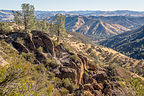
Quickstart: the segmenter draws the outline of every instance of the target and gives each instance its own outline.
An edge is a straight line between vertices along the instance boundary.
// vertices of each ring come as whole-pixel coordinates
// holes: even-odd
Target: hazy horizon
[[[12,0],[3,0],[5,1],[1,1],[0,6],[0,10],[20,10],[21,8],[21,4],[24,3],[28,3],[35,6],[35,10],[42,11],[114,11],[121,10],[138,11],[144,11],[143,8],[144,10],[143,3],[144,5],[144,0],[118,0],[120,1],[112,0],[70,0],[72,1],[66,0],[54,0],[50,1],[46,0],[16,0],[10,1]]]
[[[62,11],[66,12],[77,11],[112,11],[110,12],[115,11],[131,11],[140,12],[144,12],[144,11],[140,11],[132,10],[34,10],[37,11]],[[1,10],[13,10],[11,9],[0,9]],[[22,10],[20,9],[16,11]],[[14,10],[15,10],[15,9],[14,8]]]

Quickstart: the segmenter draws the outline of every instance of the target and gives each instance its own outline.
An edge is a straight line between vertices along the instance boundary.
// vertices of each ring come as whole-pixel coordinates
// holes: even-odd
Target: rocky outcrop
[[[56,61],[55,64],[49,64],[50,66],[53,70],[50,71],[52,71],[60,78],[71,78],[76,84],[80,84],[83,83],[83,78],[85,70],[87,70],[88,63],[87,58],[83,57],[82,55],[78,55],[74,53],[68,51],[63,44],[59,44],[58,46],[54,47],[54,45],[52,41],[48,35],[42,32],[38,31],[32,31],[32,36],[29,36],[31,35],[25,33],[20,35],[17,35],[24,39],[24,44],[21,44],[15,41],[9,40],[16,50],[18,50],[20,53],[25,52],[25,53],[32,52],[35,54],[35,58],[41,63],[44,63],[46,67],[47,65],[47,57],[53,58]],[[10,34],[8,38],[11,38],[17,40],[16,33],[12,33],[14,34]],[[74,60],[71,58],[74,54],[77,58],[77,60]],[[38,48],[41,47],[43,48],[42,52],[39,51]]]
[[[39,39],[41,39],[42,44],[43,42],[43,46],[42,46],[46,52],[50,52],[52,56],[55,56],[54,47],[52,40],[50,39],[48,35],[40,31],[32,31],[33,35],[39,37]],[[37,44],[37,42],[33,42],[36,44]]]
[[[40,62],[46,64],[46,58],[48,57],[45,56],[40,52],[36,50],[34,51],[36,59]]]
[[[49,71],[53,72],[55,75],[57,77],[61,79],[66,78],[71,78],[71,79],[75,84],[79,85],[79,88],[75,90],[74,90],[76,95],[74,96],[82,96],[81,94],[89,95],[94,96],[114,96],[118,94],[122,94],[122,96],[126,96],[122,90],[121,86],[115,83],[110,82],[108,79],[109,73],[110,73],[108,69],[107,70],[103,68],[94,66],[95,65],[90,65],[87,58],[82,55],[71,52],[67,50],[65,46],[61,43],[55,47],[52,41],[48,35],[42,32],[38,31],[32,31],[32,36],[29,35],[25,33],[20,35],[21,39],[22,37],[24,41],[24,44],[19,43],[16,41],[14,40],[17,40],[16,33],[13,33],[11,37],[11,35],[7,37],[4,36],[0,38],[7,40],[6,41],[11,44],[12,44],[15,49],[20,53],[24,52],[26,53],[30,52],[35,54],[34,55],[38,63],[36,64],[43,63],[46,67],[48,66],[49,67]],[[39,50],[39,47],[42,47],[43,50]],[[50,60],[54,60],[54,62],[52,61]],[[71,90],[70,88],[67,90]]]
[[[82,62],[84,66],[84,69],[87,70],[88,64],[87,58],[83,57],[83,56],[78,54],[78,55]]]
[[[12,43],[13,47],[21,53],[23,52],[28,53],[29,51],[25,46],[21,44],[14,41]]]
[[[45,46],[41,38],[37,36],[33,36],[32,40],[33,40],[34,43],[36,48],[43,47],[44,50]]]
[[[26,34],[26,37],[24,39],[25,45],[29,50],[31,53],[34,49],[35,51],[35,46],[31,36],[28,34]]]
[[[106,72],[102,71],[97,71],[97,73],[93,75],[93,76],[92,79],[93,77],[96,81],[100,82],[104,82],[102,81],[107,80],[108,76],[107,76]]]
[[[77,82],[77,78],[75,77],[77,77],[77,73],[75,69],[65,67],[61,67],[60,69],[61,75],[60,73],[59,78],[71,78],[73,81],[74,82],[76,83]]]
[[[61,64],[61,68],[66,67],[65,72],[64,72],[60,70],[61,72],[60,76],[63,77],[65,77],[67,74],[67,79],[69,76],[70,75],[68,70],[73,70],[73,74],[75,74],[75,76],[71,76],[71,78],[76,84],[80,84],[83,83],[83,76],[84,72],[87,68],[86,69],[87,65],[86,67],[87,63],[87,59],[80,55],[78,55],[74,53],[69,52],[64,46],[65,45],[62,44],[58,45],[55,49],[56,56],[60,62]],[[77,60],[74,60],[70,57],[74,55],[75,55],[77,58]]]

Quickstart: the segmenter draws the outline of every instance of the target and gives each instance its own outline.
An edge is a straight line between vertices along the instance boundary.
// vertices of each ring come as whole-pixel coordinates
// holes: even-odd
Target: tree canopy
[[[14,19],[17,24],[21,24],[24,25],[25,31],[28,32],[33,28],[34,24],[34,11],[35,9],[33,5],[27,4],[25,3],[21,5],[22,9],[21,13],[20,11],[13,11]]]

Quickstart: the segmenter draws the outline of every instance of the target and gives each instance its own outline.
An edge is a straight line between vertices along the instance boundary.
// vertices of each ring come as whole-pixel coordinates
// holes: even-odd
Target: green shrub
[[[26,58],[29,60],[33,59],[30,57],[34,55],[31,53],[24,53],[21,55],[19,55],[17,51],[13,50],[6,42],[2,41],[0,41],[1,50],[0,53],[4,60],[8,62],[10,64],[7,66],[0,66],[0,96],[37,96],[53,96],[53,90],[55,86],[53,83],[53,78],[55,78],[54,74],[48,71],[43,64],[37,64],[39,65],[33,64],[32,64],[28,61],[24,58]]]
[[[34,54],[32,53],[25,53],[23,51],[21,55],[28,61],[32,63],[34,62],[35,58]]]
[[[64,87],[67,87],[71,85],[72,81],[70,78],[65,78],[67,79],[63,79],[62,82],[64,85]]]
[[[75,52],[75,49],[68,44],[69,43],[64,42],[63,44],[67,50],[67,51],[71,52]]]
[[[95,49],[95,46],[92,45],[91,48],[94,49]]]
[[[21,44],[24,44],[24,42],[23,38],[18,37],[16,41]]]
[[[53,85],[49,85],[47,88],[48,96],[52,96],[52,92],[54,87]]]
[[[131,78],[131,81],[130,79],[129,83],[132,88],[133,86],[136,92],[137,92],[137,96],[144,96],[144,84],[143,80],[142,80],[138,78]]]
[[[6,34],[12,31],[12,30],[7,23],[0,23],[0,34]]]
[[[75,54],[71,56],[71,59],[76,62],[77,61],[79,60],[79,57]]]
[[[47,58],[46,59],[46,65],[52,64],[56,63],[55,59],[51,58],[53,59]]]
[[[38,49],[38,51],[42,53],[43,51],[43,47],[40,46]]]
[[[94,66],[96,69],[100,66],[100,62],[95,59],[93,60],[88,62],[89,67],[90,66]]]
[[[69,92],[66,88],[62,87],[60,91],[61,96],[67,96]]]
[[[55,40],[53,40],[53,43],[55,47],[59,45],[59,43]]]

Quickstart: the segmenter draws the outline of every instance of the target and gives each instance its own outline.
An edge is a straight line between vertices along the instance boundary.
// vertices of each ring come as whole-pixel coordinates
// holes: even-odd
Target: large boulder
[[[59,45],[55,47],[55,53],[57,58],[63,58],[64,54],[63,53],[70,55],[67,50],[61,42]]]
[[[89,83],[90,84],[85,84],[84,86],[84,90],[89,90],[90,91],[94,90],[92,85]]]
[[[77,84],[81,84],[83,81],[83,76],[84,72],[86,69],[85,64],[86,66],[87,62],[86,58],[85,58],[80,55],[75,54],[68,51],[62,43],[60,44],[57,46],[56,46],[55,50],[56,56],[60,61],[64,67],[70,68],[76,71],[76,77],[75,75]],[[75,59],[71,57],[74,57],[72,56],[77,57]]]
[[[105,79],[106,81],[108,77],[105,71],[97,71],[97,73],[92,77],[95,79],[99,82],[103,82]]]
[[[66,67],[62,67],[58,70],[62,73],[59,74],[59,78],[62,78],[60,79],[65,78],[71,78],[76,84],[78,82],[76,78],[77,77],[77,73],[75,69],[70,68]]]

